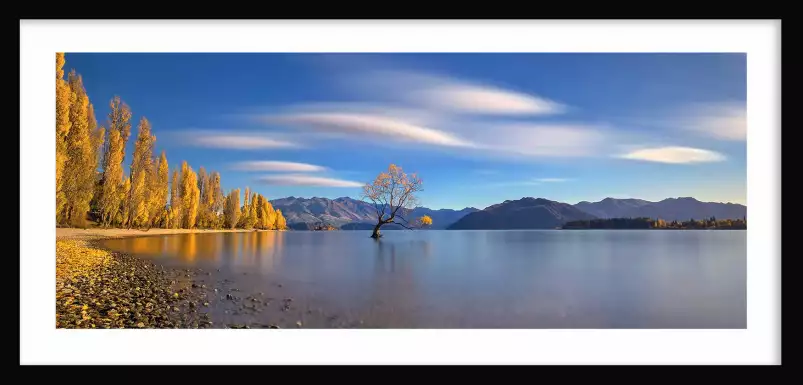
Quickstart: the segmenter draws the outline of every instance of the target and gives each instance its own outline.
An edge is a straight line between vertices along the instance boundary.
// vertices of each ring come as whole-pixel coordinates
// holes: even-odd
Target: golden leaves
[[[73,277],[79,274],[84,274],[88,271],[98,266],[106,265],[111,261],[111,256],[107,251],[95,248],[89,247],[85,240],[58,240],[56,243],[56,274],[57,282],[64,279]],[[66,299],[71,303],[73,298]]]
[[[415,193],[422,190],[422,182],[418,176],[414,173],[409,175],[405,173],[401,167],[394,164],[390,164],[387,170],[379,173],[372,183],[366,184],[363,188],[363,197],[373,202],[377,210],[377,214],[381,216],[380,220],[392,220],[397,212],[400,210],[412,209],[417,203],[417,199]]]
[[[181,215],[183,222],[183,228],[191,229],[195,226],[200,198],[200,192],[197,181],[197,175],[188,164],[184,161],[181,168],[181,181],[179,193],[181,204]]]
[[[233,189],[226,198],[224,210],[225,226],[232,229],[238,224],[240,213],[240,189]]]
[[[153,200],[155,198],[151,187],[155,178],[153,170],[153,163],[152,154],[155,139],[151,133],[151,126],[147,118],[142,117],[138,126],[138,133],[135,145],[133,159],[131,167],[131,179],[132,183],[130,194],[129,220],[133,226],[149,226],[151,222],[154,207]]]
[[[89,203],[95,193],[95,173],[98,153],[104,134],[104,129],[97,127],[93,108],[86,93],[81,76],[71,71],[66,82],[60,78],[59,59],[57,55],[56,112],[56,157],[57,223],[80,227],[85,226],[85,218],[89,208]]]
[[[285,230],[287,229],[286,220],[283,215],[280,209],[277,209],[276,212],[276,226],[275,226],[277,230]]]
[[[56,218],[58,224],[84,227],[91,201],[96,198],[100,226],[144,227],[157,226],[178,228],[213,227],[236,227],[241,215],[247,218],[247,227],[255,227],[263,229],[286,228],[285,218],[270,205],[265,198],[257,194],[245,196],[250,210],[240,213],[239,189],[235,200],[231,195],[225,199],[220,187],[220,174],[198,176],[184,161],[181,172],[174,171],[171,184],[168,163],[164,151],[158,159],[153,158],[153,148],[156,138],[146,117],[140,118],[129,178],[125,178],[124,165],[126,144],[130,136],[132,112],[128,105],[115,95],[109,102],[110,111],[104,125],[98,124],[81,75],[72,70],[64,80],[65,53],[56,53]],[[97,178],[97,167],[102,147],[102,178]],[[259,204],[248,204],[257,199]]]
[[[56,79],[60,79],[59,80],[63,79],[64,74],[63,67],[65,63],[65,59],[64,54],[63,52],[57,52],[56,55]]]
[[[418,221],[423,226],[431,226],[432,224],[432,219],[430,216],[426,215],[425,215],[421,217],[420,217]]]

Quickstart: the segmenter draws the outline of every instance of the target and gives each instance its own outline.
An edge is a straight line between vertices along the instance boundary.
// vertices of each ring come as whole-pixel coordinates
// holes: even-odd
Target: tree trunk
[[[372,233],[371,238],[377,239],[381,237],[380,231],[380,227],[384,224],[381,222],[379,222],[374,228]]]

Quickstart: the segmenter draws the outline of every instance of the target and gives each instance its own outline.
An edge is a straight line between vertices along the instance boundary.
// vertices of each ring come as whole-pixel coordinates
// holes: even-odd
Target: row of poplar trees
[[[208,173],[201,166],[197,174],[185,161],[170,175],[168,162],[164,150],[157,159],[153,153],[156,137],[152,134],[151,125],[144,116],[140,119],[128,176],[124,172],[125,150],[131,129],[131,109],[116,95],[109,103],[110,110],[106,126],[98,126],[93,107],[83,85],[82,77],[72,70],[64,80],[64,53],[56,53],[56,219],[59,226],[86,227],[90,219],[102,227],[139,228],[205,228],[286,229],[286,222],[280,210],[275,210],[265,197],[246,188],[242,206],[240,202],[240,189],[234,189],[224,197],[219,172]]]

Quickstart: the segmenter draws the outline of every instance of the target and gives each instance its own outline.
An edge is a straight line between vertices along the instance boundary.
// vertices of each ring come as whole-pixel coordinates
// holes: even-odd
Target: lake
[[[208,293],[212,318],[223,323],[271,323],[292,327],[298,322],[308,327],[427,328],[746,328],[746,231],[610,230],[572,230],[460,231],[432,230],[428,231],[385,231],[382,240],[369,239],[370,231],[205,233],[114,239],[103,241],[106,248],[151,259],[155,263],[194,272],[185,283],[203,284]],[[268,298],[254,310],[244,303],[251,297]],[[237,293],[238,301],[226,299],[226,293]]]

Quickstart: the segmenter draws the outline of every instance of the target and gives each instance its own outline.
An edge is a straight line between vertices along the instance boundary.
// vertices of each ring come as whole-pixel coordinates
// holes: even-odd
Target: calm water
[[[141,237],[105,241],[107,247],[145,257],[167,266],[200,268],[214,273],[208,280],[230,282],[244,292],[259,292],[293,298],[297,314],[269,312],[251,317],[283,317],[283,323],[304,316],[304,324],[313,327],[350,326],[416,328],[746,328],[746,231],[580,231],[432,231],[386,231],[381,241],[370,240],[368,231],[215,233]]]

